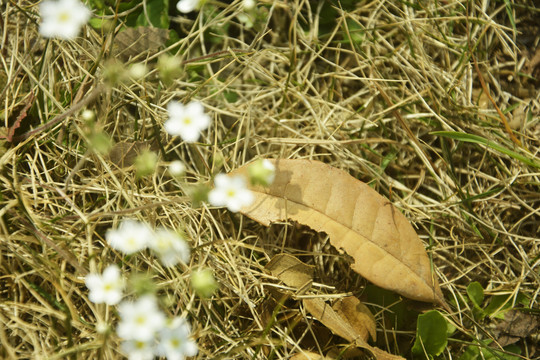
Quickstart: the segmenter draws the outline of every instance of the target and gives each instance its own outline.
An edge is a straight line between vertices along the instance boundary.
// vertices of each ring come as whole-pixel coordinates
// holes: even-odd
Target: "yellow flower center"
[[[181,343],[179,339],[175,338],[173,339],[171,339],[170,342],[172,346],[172,347],[177,348]]]
[[[64,22],[62,23],[69,22],[69,21],[71,17],[69,13],[67,12],[61,12],[58,17],[59,22]]]

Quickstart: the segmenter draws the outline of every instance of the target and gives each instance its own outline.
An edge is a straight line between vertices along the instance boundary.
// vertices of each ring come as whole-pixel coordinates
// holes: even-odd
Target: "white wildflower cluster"
[[[169,359],[182,359],[186,356],[193,356],[197,354],[198,350],[196,343],[190,339],[190,325],[184,318],[178,317],[167,319],[164,313],[159,309],[157,299],[152,295],[145,295],[134,301],[128,300],[121,302],[126,281],[121,277],[119,268],[115,265],[110,265],[100,274],[91,273],[86,276],[85,281],[86,285],[90,291],[89,300],[95,303],[104,303],[108,305],[118,305],[118,311],[120,319],[116,332],[123,341],[121,347],[129,359],[152,359],[156,356],[163,356]],[[159,228],[154,231],[146,224],[133,220],[128,219],[121,222],[117,229],[111,229],[107,231],[105,237],[110,246],[128,255],[149,248],[157,255],[165,266],[174,266],[180,262],[185,263],[189,262],[190,251],[186,242],[177,232],[164,228]]]
[[[118,307],[119,314],[121,319],[117,329],[117,334],[124,340],[121,346],[122,350],[128,355],[129,359],[152,359],[156,356],[163,356],[170,360],[182,359],[186,356],[194,356],[199,352],[196,343],[190,339],[191,328],[188,322],[182,317],[176,317],[168,320],[158,307],[155,297],[148,295],[142,297],[135,301],[128,301],[121,303]]]
[[[130,255],[143,250],[149,247],[159,258],[163,265],[169,267],[177,265],[179,263],[187,263],[190,255],[190,250],[184,238],[176,232],[170,229],[160,228],[155,231],[150,228],[147,224],[129,219],[122,221],[117,229],[109,229],[104,236],[111,247],[124,253]]]
[[[208,200],[211,205],[218,206],[226,206],[230,211],[237,212],[241,209],[250,206],[254,201],[254,195],[247,187],[247,183],[243,176],[239,175],[232,176],[223,174],[218,174],[214,180],[215,187],[210,192],[208,196]],[[257,160],[248,167],[249,180],[255,185],[259,184],[265,186],[271,185],[275,177],[275,166],[268,160]]]
[[[185,142],[190,143],[196,142],[199,138],[200,132],[208,127],[211,121],[209,116],[205,114],[203,105],[196,100],[184,105],[176,101],[172,101],[167,104],[168,118],[164,124],[164,128],[169,134],[174,136],[179,135]],[[254,199],[253,193],[248,189],[246,180],[241,176],[228,176],[224,174],[218,174],[214,180],[215,187],[208,195],[208,200],[212,206],[226,206],[230,211],[237,212],[243,207],[247,207],[253,203]],[[275,171],[274,165],[269,160],[258,160],[249,167],[249,175],[252,183],[267,186],[273,182]],[[170,166],[169,171],[173,176],[177,176],[183,173],[184,169],[183,163],[173,162]]]
[[[184,317],[168,319],[158,305],[158,299],[153,295],[143,295],[136,299],[123,300],[126,283],[117,265],[109,265],[100,273],[89,273],[84,280],[89,292],[88,298],[92,303],[118,306],[119,320],[115,333],[122,339],[121,350],[132,360],[152,359],[156,356],[181,360],[188,356],[195,356],[198,352],[197,344],[190,338],[191,330],[190,325]],[[107,230],[105,237],[110,247],[127,255],[132,255],[149,248],[165,267],[172,267],[180,263],[188,264],[191,250],[184,238],[175,231],[164,228],[154,229],[142,222],[126,219],[121,222],[117,228]],[[267,160],[258,160],[249,167],[249,180],[240,175],[233,176],[221,173],[215,176],[213,189],[208,193],[206,189],[200,191],[201,197],[214,206],[225,206],[231,211],[236,212],[253,204],[255,196],[248,188],[248,180],[253,185],[269,186],[274,180],[275,170],[274,164]],[[93,12],[80,0],[42,0],[39,6],[40,18],[39,32],[43,37],[72,40],[80,34],[82,28],[89,20]],[[211,124],[211,119],[201,102],[195,100],[185,104],[172,100],[167,105],[168,118],[162,126],[171,136],[180,136],[185,143],[196,143],[203,133]],[[191,278],[192,288],[200,297],[210,297],[219,287],[210,269],[193,269]],[[181,62],[176,56],[159,58],[158,69],[161,81],[169,85],[178,75]],[[134,164],[139,176],[154,172],[159,158],[150,152],[144,157],[140,156]],[[206,0],[179,0],[176,8],[183,13],[188,13],[202,8]],[[256,0],[242,0],[243,22],[252,24],[256,10]],[[125,72],[134,80],[144,78],[149,71],[144,64],[134,64]],[[177,179],[184,175],[186,168],[181,161],[171,161],[167,172]],[[106,333],[109,329],[107,323],[99,323],[96,328],[99,333]],[[95,120],[95,113],[87,111],[82,116],[88,122]],[[118,76],[111,70],[111,77]]]

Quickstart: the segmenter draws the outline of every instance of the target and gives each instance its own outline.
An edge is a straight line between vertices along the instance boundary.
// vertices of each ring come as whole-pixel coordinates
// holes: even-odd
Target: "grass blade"
[[[494,150],[504,154],[513,158],[525,164],[536,168],[540,168],[540,163],[526,156],[509,149],[494,142],[479,136],[475,135],[457,132],[445,131],[438,131],[432,132],[430,134],[444,137],[456,140],[465,142],[474,143],[486,146]]]

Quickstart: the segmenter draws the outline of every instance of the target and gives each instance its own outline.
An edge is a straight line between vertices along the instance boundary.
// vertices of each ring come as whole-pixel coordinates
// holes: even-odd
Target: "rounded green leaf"
[[[467,293],[469,297],[473,304],[477,306],[479,308],[481,308],[484,297],[483,289],[480,283],[475,281],[475,282],[470,283],[467,287]]]
[[[436,310],[432,310],[418,317],[416,339],[412,351],[415,354],[424,354],[432,356],[437,356],[441,354],[447,345],[447,330],[448,328],[446,319]]]

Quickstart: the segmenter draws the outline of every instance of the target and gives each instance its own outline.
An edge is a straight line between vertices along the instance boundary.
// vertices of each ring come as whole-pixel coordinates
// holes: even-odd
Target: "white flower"
[[[185,165],[179,160],[175,160],[170,163],[169,166],[168,170],[171,175],[177,177],[182,176],[185,172]]]
[[[151,229],[147,225],[134,220],[123,220],[117,230],[110,229],[106,232],[105,237],[110,246],[126,254],[132,254],[146,248],[154,235]]]
[[[83,4],[78,0],[60,0],[56,1],[46,0],[40,4],[41,23],[39,29],[41,35],[48,38],[58,38],[68,40],[75,38],[79,33],[82,26],[87,23],[91,15],[91,11]]]
[[[189,262],[190,250],[186,242],[177,232],[163,228],[157,230],[154,236],[148,245],[159,257],[163,265],[169,267],[176,265],[180,262],[185,263]]]
[[[156,334],[165,324],[165,316],[157,307],[156,299],[152,296],[147,295],[134,302],[122,302],[118,307],[118,309],[121,320],[117,328],[117,335],[125,340],[134,340],[142,342],[146,342],[152,340]]]
[[[202,0],[180,0],[177,4],[177,10],[183,13],[188,13],[193,11],[199,8],[202,4],[201,5]]]
[[[181,136],[183,140],[190,143],[196,142],[199,138],[200,132],[208,127],[211,121],[210,117],[204,113],[203,105],[197,101],[193,101],[184,106],[184,105],[176,101],[170,101],[167,106],[169,118],[164,125],[166,131],[173,136],[177,135]]]
[[[208,199],[211,204],[215,206],[226,206],[231,211],[235,212],[239,211],[242,207],[251,205],[254,200],[254,197],[251,191],[247,189],[245,179],[240,176],[228,176],[224,174],[218,174],[214,179],[215,188],[211,190],[208,196]]]
[[[185,356],[195,356],[198,352],[197,344],[189,338],[190,332],[191,331],[190,326],[183,318],[176,317],[159,332],[160,337],[157,349],[157,354],[160,356],[164,356],[169,360],[183,360]]]
[[[105,269],[101,275],[92,273],[87,275],[85,278],[86,285],[90,291],[89,296],[90,301],[97,303],[105,303],[109,305],[114,305],[119,303],[122,297],[122,291],[124,287],[124,282],[120,275],[120,269],[115,265],[110,265]]]
[[[150,360],[154,359],[154,355],[153,339],[150,341],[141,341],[133,340],[125,341],[121,343],[121,347],[122,351],[126,354],[129,360]]]

